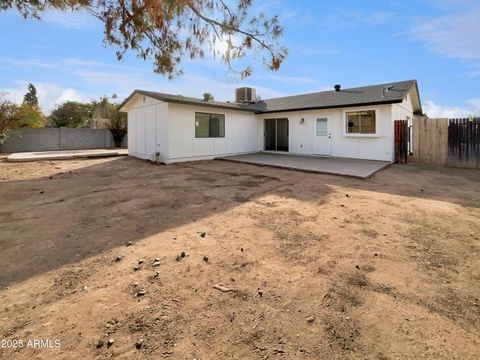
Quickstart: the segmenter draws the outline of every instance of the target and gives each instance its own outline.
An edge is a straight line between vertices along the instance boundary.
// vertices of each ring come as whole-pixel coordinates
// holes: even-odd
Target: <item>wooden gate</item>
[[[450,119],[448,127],[448,166],[454,166],[463,167],[480,168],[480,118],[475,118],[467,119]]]
[[[406,164],[408,157],[408,120],[395,120],[394,125],[394,130],[395,152],[395,163],[402,163]]]
[[[448,119],[433,119],[422,116],[414,116],[413,121],[412,143],[413,145],[413,161],[420,163],[432,165],[443,166],[447,166],[448,148]]]

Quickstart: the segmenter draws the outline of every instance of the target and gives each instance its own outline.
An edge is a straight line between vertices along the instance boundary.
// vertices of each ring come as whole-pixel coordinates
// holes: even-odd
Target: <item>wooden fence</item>
[[[408,155],[408,120],[395,120],[394,125],[394,146],[395,150],[394,153],[394,157],[395,163],[407,163]]]
[[[413,120],[412,139],[413,160],[420,163],[443,166],[447,166],[448,154],[448,119],[432,119],[425,117],[419,117],[415,116]]]
[[[461,167],[480,168],[480,118],[475,118],[471,119],[450,119],[448,130],[448,165],[451,166]]]
[[[416,116],[413,120],[412,127],[412,137],[411,139],[413,152],[412,157],[414,161],[426,164],[442,166],[461,167],[480,168],[480,119],[432,119],[425,117],[420,117]]]

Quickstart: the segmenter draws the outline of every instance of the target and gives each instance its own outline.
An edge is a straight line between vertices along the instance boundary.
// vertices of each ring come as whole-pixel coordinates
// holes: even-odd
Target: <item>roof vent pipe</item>
[[[341,85],[340,84],[336,84],[334,87],[336,92],[339,92],[341,89]]]

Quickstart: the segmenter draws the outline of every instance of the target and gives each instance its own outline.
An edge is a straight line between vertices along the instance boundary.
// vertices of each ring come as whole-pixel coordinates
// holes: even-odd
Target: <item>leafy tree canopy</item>
[[[51,113],[49,117],[52,124],[56,127],[69,127],[71,128],[88,126],[91,121],[94,109],[94,105],[90,103],[82,103],[74,101],[69,101],[57,106]]]
[[[12,129],[17,126],[18,118],[18,111],[17,113],[18,106],[7,99],[1,96],[0,101],[0,145],[4,143]]]
[[[46,118],[38,106],[32,105],[28,102],[24,102],[19,106],[17,108],[17,116],[18,118],[17,127],[22,127],[37,128],[45,126]]]
[[[233,69],[232,62],[246,57],[247,53],[252,53],[258,56],[267,68],[274,70],[279,69],[287,54],[287,49],[281,46],[278,41],[282,34],[282,29],[277,16],[269,17],[262,13],[249,15],[253,0],[237,0],[236,5],[232,5],[233,1],[223,0],[1,0],[0,9],[16,8],[24,17],[41,19],[42,12],[50,8],[61,10],[85,10],[104,23],[105,43],[118,47],[117,58],[121,59],[129,49],[135,50],[141,59],[153,59],[155,72],[168,75],[170,78],[181,74],[182,70],[180,65],[184,55],[194,58],[198,57],[203,58],[205,49],[209,50],[232,70],[239,73],[242,78],[252,74],[252,66],[244,66],[240,69]],[[226,46],[218,46],[219,42]]]
[[[127,114],[119,111],[119,104],[111,102],[117,98],[115,94],[112,97],[112,101],[106,96],[101,97],[99,101],[94,101],[92,102],[95,108],[94,112],[93,121],[95,121],[97,126],[102,127],[102,125],[110,130],[114,139],[116,146],[120,148],[123,138],[127,132],[128,123],[127,120]],[[104,120],[103,125],[101,120]]]

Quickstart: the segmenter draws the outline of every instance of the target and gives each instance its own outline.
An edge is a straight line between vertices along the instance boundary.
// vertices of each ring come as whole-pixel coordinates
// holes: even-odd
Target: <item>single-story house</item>
[[[197,160],[212,159],[216,157],[265,151],[386,161],[394,161],[394,120],[411,120],[415,114],[422,114],[422,109],[416,79],[370,86],[343,89],[337,84],[334,90],[257,101],[254,88],[237,88],[235,102],[212,101],[208,94],[202,99],[170,94],[136,90],[121,104],[121,111],[128,112],[128,151],[130,156],[170,163]]]

